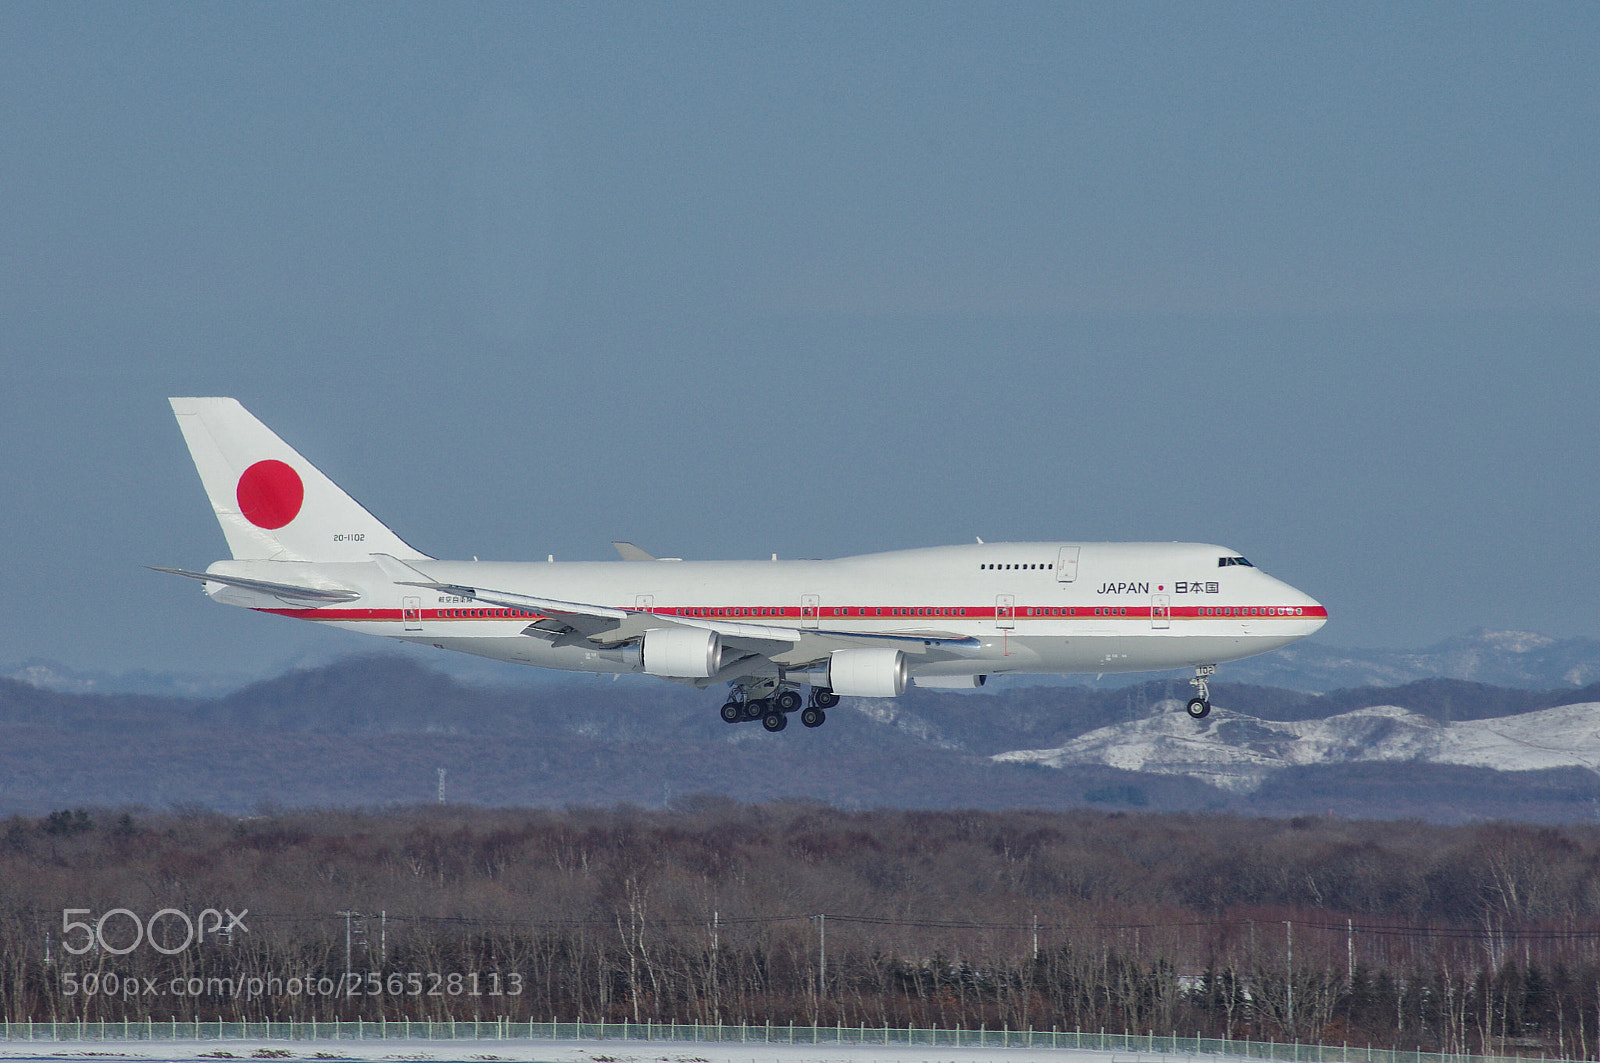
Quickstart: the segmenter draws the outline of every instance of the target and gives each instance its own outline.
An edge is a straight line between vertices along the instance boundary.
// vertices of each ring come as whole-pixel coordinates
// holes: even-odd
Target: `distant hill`
[[[1477,630],[1416,651],[1339,649],[1308,640],[1266,655],[1226,665],[1226,677],[1238,681],[1308,690],[1326,690],[1362,686],[1390,686],[1431,678],[1456,679],[1509,687],[1540,689],[1586,686],[1600,682],[1600,640],[1585,638],[1556,639],[1533,633]]]
[[[443,767],[447,800],[492,806],[663,805],[693,794],[716,794],[747,801],[802,797],[846,808],[1074,808],[1216,809],[1277,814],[1325,813],[1454,821],[1492,817],[1547,821],[1590,819],[1600,798],[1600,750],[1584,731],[1600,687],[1538,691],[1443,679],[1317,694],[1236,683],[1214,685],[1215,716],[1198,724],[1180,712],[1188,687],[1177,677],[1122,688],[1024,687],[967,693],[913,690],[897,701],[845,699],[820,731],[793,725],[775,736],[754,725],[724,725],[714,712],[718,696],[666,683],[588,678],[532,690],[467,685],[406,658],[372,656],[296,671],[216,697],[65,693],[0,678],[0,814],[84,806],[206,807],[237,813],[272,807],[381,806],[431,800]],[[1541,740],[1556,751],[1541,759],[1532,752]]]
[[[1340,649],[1311,639],[1265,655],[1225,665],[1220,673],[1223,680],[1302,691],[1326,691],[1355,687],[1387,687],[1433,678],[1454,679],[1535,691],[1600,683],[1600,639],[1579,638],[1557,639],[1533,633],[1478,630],[1420,650]],[[68,693],[140,694],[216,697],[241,689],[261,677],[222,674],[190,675],[139,670],[118,673],[84,670],[41,659],[0,667],[0,675],[43,688]],[[573,684],[575,678],[558,672],[512,666],[457,654],[441,655],[432,650],[392,647],[384,652],[425,664],[428,669],[470,684],[543,691]],[[996,678],[994,690],[1042,686],[1070,686],[1109,690],[1144,684],[1151,675],[1064,676],[1058,677],[1024,676]],[[294,671],[317,666],[299,662]]]
[[[226,675],[204,676],[139,670],[117,673],[86,671],[43,659],[33,658],[0,670],[0,677],[12,679],[38,688],[65,693],[142,694],[190,696],[217,696],[246,685],[251,677]]]

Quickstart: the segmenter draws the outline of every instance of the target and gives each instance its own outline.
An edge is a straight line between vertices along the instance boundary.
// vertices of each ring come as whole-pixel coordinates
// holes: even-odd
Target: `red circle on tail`
[[[242,474],[237,485],[236,496],[241,512],[252,524],[265,529],[278,529],[290,523],[300,512],[304,498],[304,488],[301,478],[292,467],[280,461],[268,459],[253,464]]]

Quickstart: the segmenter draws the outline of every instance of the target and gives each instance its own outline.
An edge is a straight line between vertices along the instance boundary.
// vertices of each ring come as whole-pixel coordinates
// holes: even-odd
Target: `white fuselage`
[[[434,583],[493,588],[535,598],[599,604],[622,610],[800,631],[824,645],[833,636],[913,636],[925,633],[941,650],[921,660],[914,641],[907,650],[911,676],[929,677],[1033,673],[1106,673],[1168,669],[1226,662],[1281,647],[1314,632],[1326,622],[1326,610],[1308,595],[1254,568],[1229,549],[1202,544],[1036,542],[981,544],[905,550],[828,560],[711,562],[655,561],[532,563],[412,561]],[[496,607],[429,588],[400,586],[374,564],[357,562],[221,561],[207,571],[289,585],[324,579],[362,592],[360,599],[316,608],[296,607],[255,590],[209,582],[206,589],[220,602],[541,668],[613,673],[639,670],[635,659],[592,644],[561,645],[523,633],[540,612]],[[772,670],[801,665],[806,654],[798,650],[791,662],[776,654]]]

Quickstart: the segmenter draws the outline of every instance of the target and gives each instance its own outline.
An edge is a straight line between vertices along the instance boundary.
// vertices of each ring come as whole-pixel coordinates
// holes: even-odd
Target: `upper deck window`
[[[1237,556],[1228,557],[1228,556],[1218,558],[1218,563],[1219,567],[1239,566],[1250,567],[1254,567],[1250,561],[1243,557]]]

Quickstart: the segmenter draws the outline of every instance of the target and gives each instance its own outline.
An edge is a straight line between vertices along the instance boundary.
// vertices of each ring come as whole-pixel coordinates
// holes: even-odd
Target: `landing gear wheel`
[[[744,705],[745,719],[750,720],[762,719],[772,713],[772,707],[769,699],[762,698],[748,699]]]
[[[803,725],[809,728],[820,727],[826,720],[826,714],[822,708],[812,706],[801,711],[800,718]]]
[[[726,722],[731,724],[741,722],[744,718],[744,707],[736,701],[731,700],[723,704],[720,711],[721,718]]]
[[[816,690],[814,693],[814,701],[816,706],[821,709],[825,709],[834,707],[840,703],[840,696],[836,694],[831,690]]]
[[[799,692],[794,690],[783,690],[773,700],[776,708],[779,712],[788,713],[800,709],[803,700]]]
[[[1187,702],[1187,711],[1190,716],[1197,720],[1206,718],[1212,710],[1209,701],[1201,697],[1196,697]]]
[[[762,725],[769,732],[775,733],[784,729],[787,725],[787,716],[777,711],[771,711],[762,717]]]

